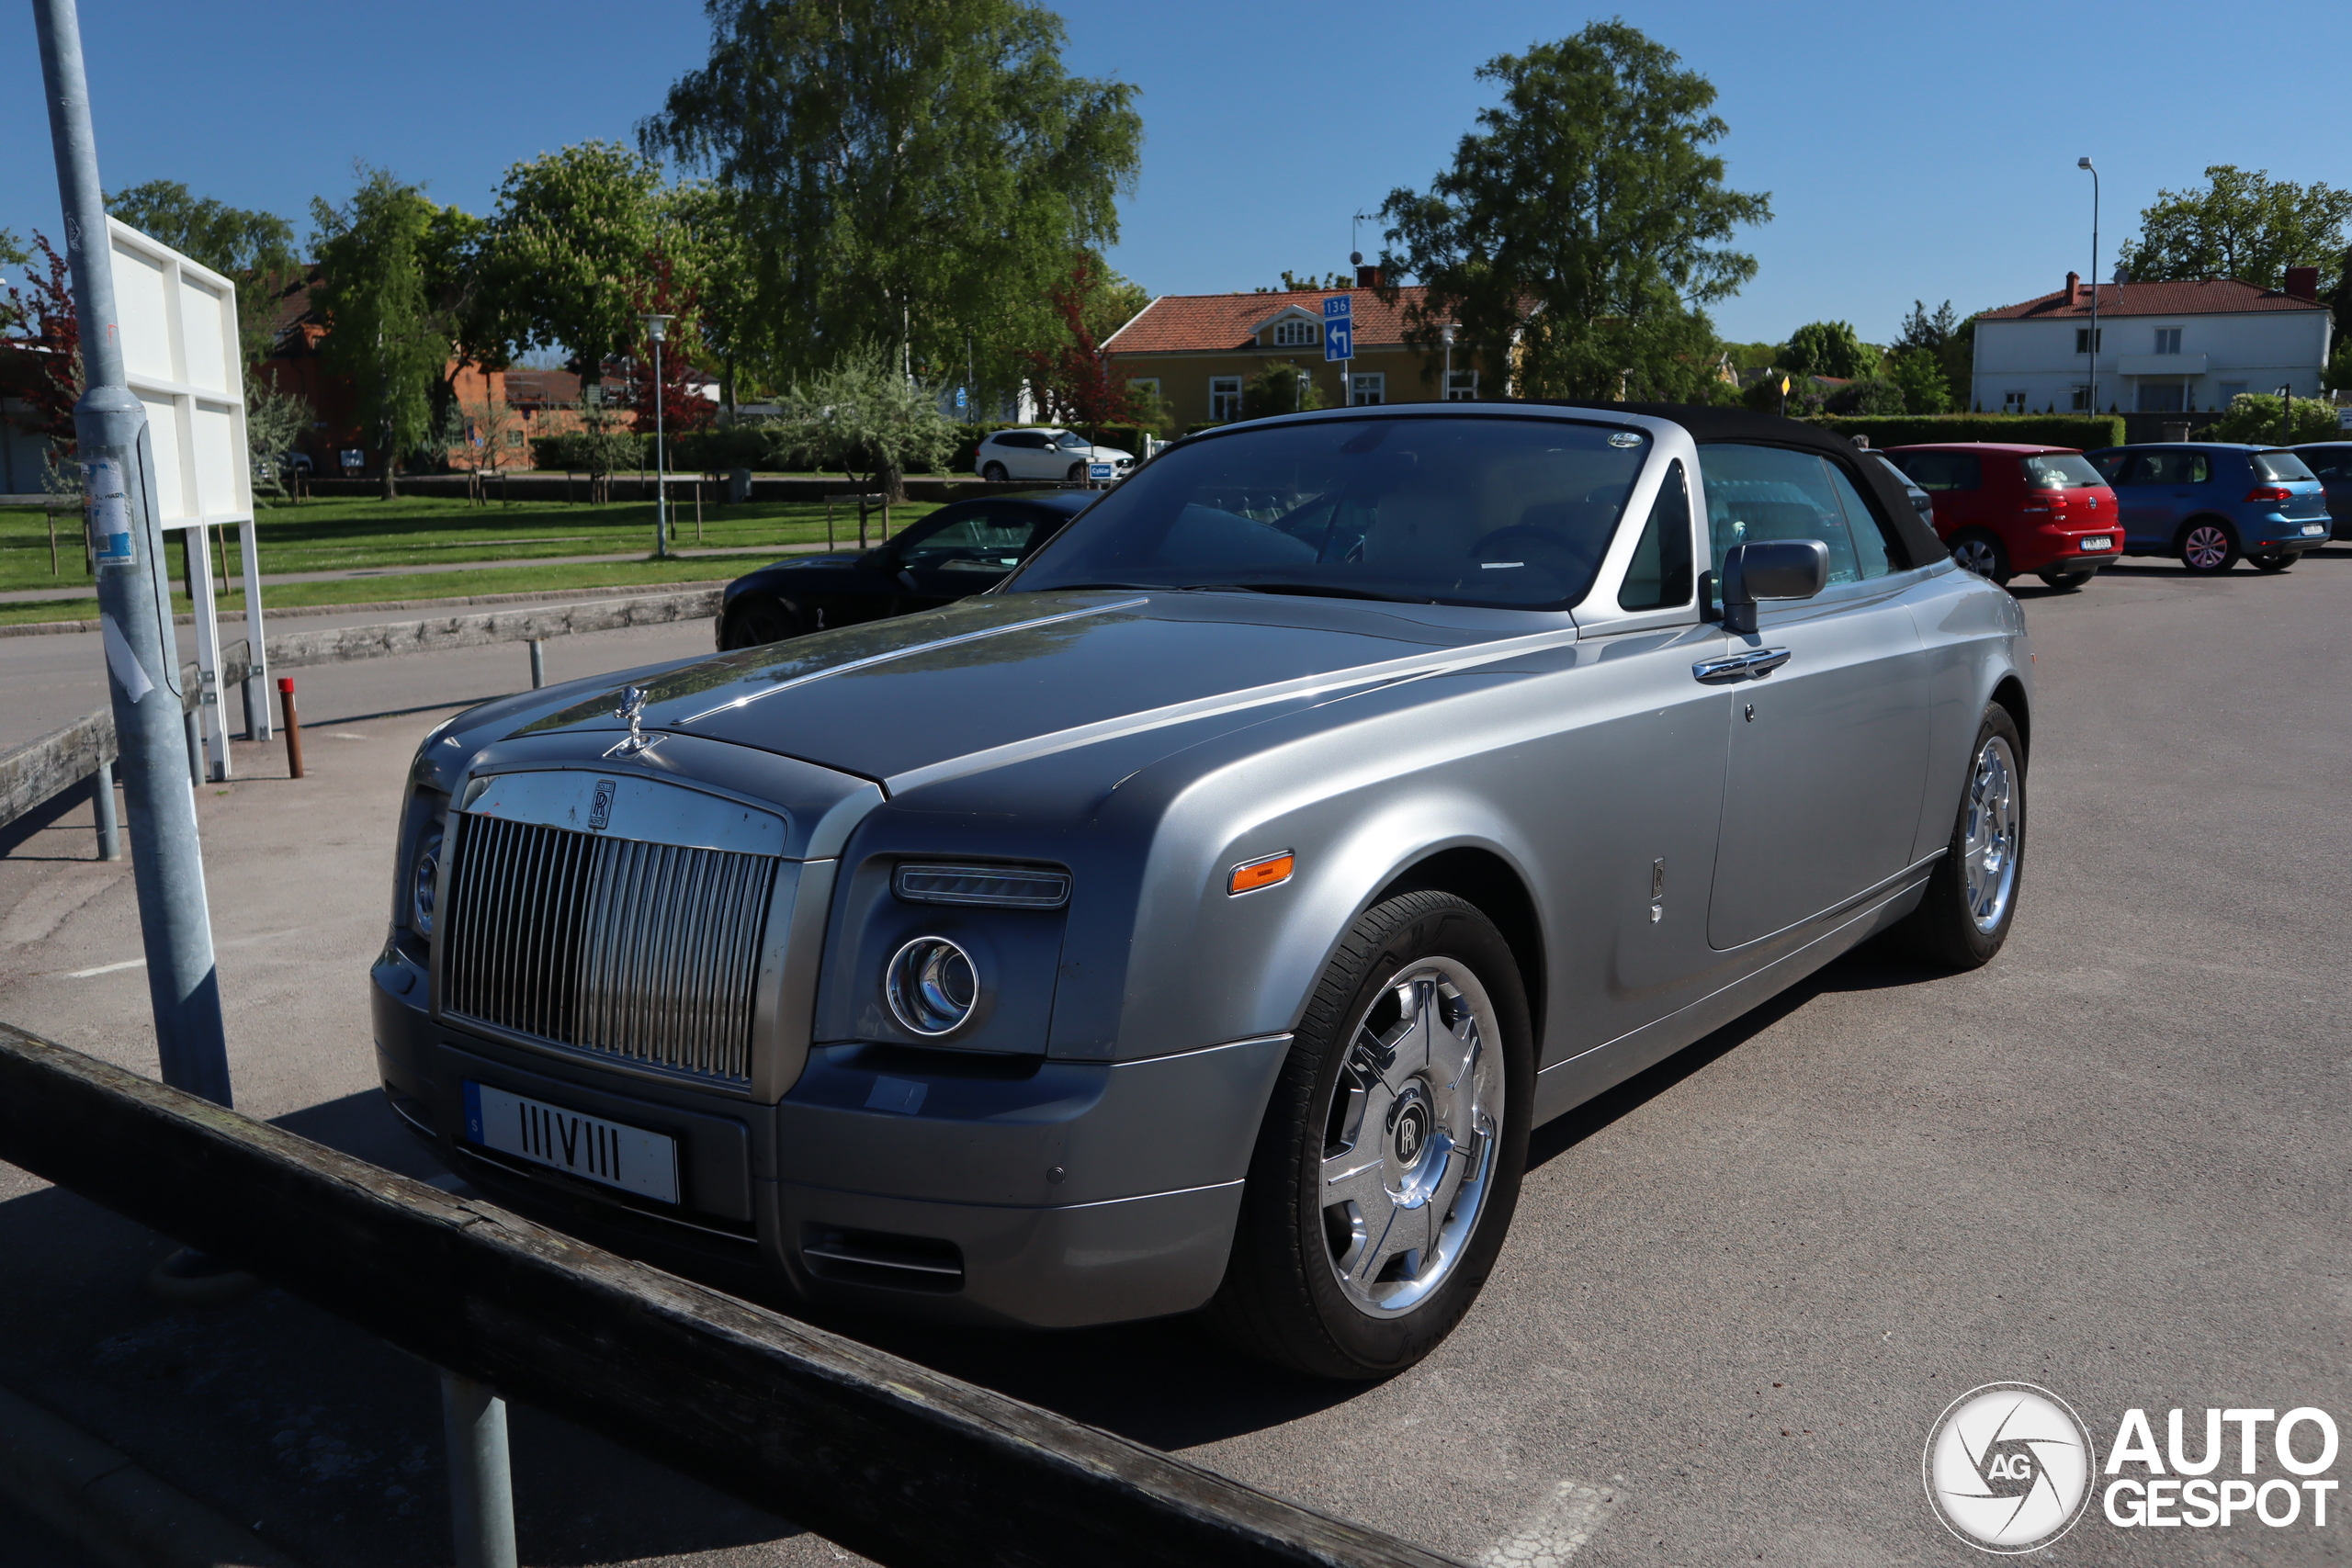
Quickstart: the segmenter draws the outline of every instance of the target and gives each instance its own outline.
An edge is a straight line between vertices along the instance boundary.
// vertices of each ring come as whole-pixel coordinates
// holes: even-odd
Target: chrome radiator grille
[[[778,863],[767,856],[625,840],[487,817],[460,816],[439,967],[443,1012],[605,1055],[741,1082],[748,1080],[761,937]]]

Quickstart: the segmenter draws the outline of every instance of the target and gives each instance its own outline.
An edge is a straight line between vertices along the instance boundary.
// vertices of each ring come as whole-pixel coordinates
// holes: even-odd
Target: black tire
[[[729,615],[724,647],[729,650],[746,649],[784,640],[800,634],[802,629],[797,614],[771,599],[754,598],[737,605]]]
[[[2237,533],[2226,521],[2212,517],[2194,518],[2182,527],[2176,542],[2176,551],[2183,565],[2194,574],[2210,575],[2227,571],[2240,558],[2241,551]]]
[[[2067,571],[2045,570],[2039,574],[2043,581],[2053,589],[2063,592],[2075,592],[2087,584],[2096,574],[2094,570]]]
[[[1997,536],[1984,529],[1968,529],[1954,536],[1950,542],[1951,556],[1962,567],[2000,586],[2007,586],[2013,574],[2007,549]]]
[[[2261,572],[2275,574],[2284,572],[2291,569],[2300,558],[2299,554],[2284,552],[2271,553],[2257,553],[2247,557],[2248,561]]]
[[[1070,468],[1066,477],[1069,482],[1083,482],[1088,477],[1088,465],[1084,463],[1074,463]]]
[[[2027,840],[2026,752],[2018,728],[2007,709],[1997,703],[1988,705],[1969,754],[1968,772],[1947,852],[1933,869],[1920,904],[1895,930],[1918,957],[1942,966],[1962,970],[1981,967],[2000,951],[2012,926],[2021,888],[2023,855]],[[1970,892],[1968,855],[1984,783],[1978,763],[1995,740],[2007,746],[2013,795],[2013,833],[2007,852],[2009,869],[1997,917],[1988,923],[1982,919]]]
[[[1525,1163],[1533,1091],[1532,1032],[1523,981],[1501,932],[1476,907],[1451,894],[1423,891],[1387,899],[1359,917],[1317,984],[1269,1104],[1253,1155],[1227,1275],[1204,1315],[1212,1331],[1248,1354],[1308,1375],[1355,1382],[1381,1379],[1414,1365],[1445,1337],[1476,1299],[1509,1229]],[[1353,1048],[1360,1028],[1376,1023],[1392,1002],[1392,983],[1425,963],[1447,964],[1475,976],[1495,1029],[1503,1114],[1465,1169],[1485,1172],[1468,1228],[1450,1265],[1441,1263],[1423,1298],[1386,1316],[1359,1307],[1341,1285],[1333,1251],[1342,1238],[1327,1225],[1323,1170],[1330,1139],[1344,1115],[1340,1075],[1362,1073],[1365,1058]],[[1465,1181],[1445,1196],[1442,1223],[1460,1216],[1470,1187]],[[1408,1143],[1398,1134],[1396,1148],[1423,1152],[1435,1146],[1435,1134]],[[1444,1127],[1432,1101],[1421,1127]],[[1376,1152],[1394,1155],[1385,1130]],[[1396,1258],[1410,1269],[1422,1251]]]
[[[991,461],[983,468],[981,477],[988,481],[1003,482],[1009,476],[1002,463]]]

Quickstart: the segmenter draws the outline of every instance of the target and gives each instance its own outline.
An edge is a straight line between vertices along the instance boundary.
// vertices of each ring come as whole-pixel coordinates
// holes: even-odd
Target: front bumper
[[[456,1168],[498,1196],[603,1243],[688,1271],[764,1280],[811,1303],[978,1324],[1064,1328],[1187,1312],[1204,1304],[1222,1279],[1258,1123],[1290,1042],[1278,1035],[1135,1063],[1067,1062],[854,1044],[817,1047],[797,1084],[775,1105],[604,1071],[593,1063],[476,1037],[429,1017],[424,977],[396,958],[377,964],[371,992],[379,1071],[394,1107]],[[468,1079],[678,1139],[682,1201],[674,1207],[625,1195],[464,1143],[463,1085]]]

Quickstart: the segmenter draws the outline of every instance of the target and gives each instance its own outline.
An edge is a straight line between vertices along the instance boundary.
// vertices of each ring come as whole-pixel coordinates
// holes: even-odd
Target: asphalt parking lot
[[[1047,1337],[948,1335],[876,1322],[831,1325],[1464,1560],[1589,1564],[1886,1564],[1974,1562],[1922,1499],[1920,1449],[1939,1411],[1976,1384],[2022,1379],[2060,1393],[2106,1450],[2126,1408],[2224,1407],[2352,1409],[2346,1181],[2352,1156],[2352,1038],[2342,998],[2352,870],[2351,550],[2337,547],[2283,576],[2197,581],[2165,564],[2120,566],[2073,596],[2022,589],[2038,658],[2027,863],[2016,934],[1992,966],[1951,976],[1867,950],[1544,1131],[1499,1270],[1456,1336],[1412,1372],[1370,1389],[1309,1384],[1234,1359],[1181,1322]],[[428,1370],[273,1292],[234,1307],[167,1308],[136,1288],[156,1238],[0,1166],[0,1383],[67,1416],[320,1568],[447,1561],[437,1415]],[[240,780],[199,797],[240,1105],[311,1135],[420,1173],[432,1168],[376,1098],[363,987],[382,920],[400,768],[439,707],[514,685],[520,650],[486,649],[303,672],[311,778],[288,782],[276,747],[239,748]],[[152,1073],[141,979],[136,931],[128,872],[92,863],[85,808],[21,836],[0,863],[0,1018]],[[523,1557],[527,1563],[799,1564],[843,1560],[835,1548],[526,1411],[515,1431]],[[2124,1530],[2094,1508],[2045,1558],[2054,1562],[2340,1562],[2352,1524]],[[708,647],[705,623],[574,638],[557,671],[631,664]]]

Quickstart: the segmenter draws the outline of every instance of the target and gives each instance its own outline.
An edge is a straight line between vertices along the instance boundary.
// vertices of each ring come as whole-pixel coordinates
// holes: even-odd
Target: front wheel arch
[[[1364,901],[1364,910],[1409,892],[1429,891],[1453,894],[1479,909],[1500,931],[1519,969],[1529,1007],[1538,1060],[1542,1060],[1547,966],[1541,923],[1532,897],[1520,873],[1500,856],[1478,847],[1464,846],[1434,852],[1407,866]]]
[[[2029,703],[2022,681],[2014,673],[2009,673],[1996,686],[1990,700],[2005,708],[2009,714],[2018,734],[2019,766],[2022,771],[2030,768],[2032,739],[2032,727]]]

